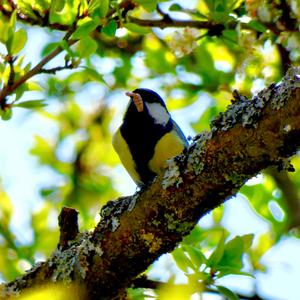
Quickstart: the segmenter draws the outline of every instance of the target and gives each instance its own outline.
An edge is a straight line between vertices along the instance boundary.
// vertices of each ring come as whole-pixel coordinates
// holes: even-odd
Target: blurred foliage
[[[92,229],[96,222],[101,205],[118,196],[118,183],[113,178],[113,171],[119,162],[111,146],[112,120],[124,106],[124,91],[132,90],[139,86],[155,87],[164,97],[170,110],[191,108],[196,117],[188,121],[195,132],[209,129],[210,120],[230,103],[232,90],[237,89],[243,95],[249,96],[273,82],[278,82],[289,65],[300,65],[300,35],[299,30],[300,10],[299,1],[212,0],[184,1],[136,0],[130,1],[102,0],[70,0],[66,1],[42,0],[22,0],[14,1],[2,0],[0,6],[0,88],[9,88],[9,95],[0,99],[0,114],[3,121],[12,118],[15,107],[27,108],[55,125],[55,134],[50,138],[46,136],[36,136],[31,152],[39,163],[53,172],[55,183],[42,187],[39,192],[44,202],[31,216],[31,225],[33,236],[31,243],[22,246],[11,230],[13,210],[12,202],[2,186],[0,192],[0,275],[5,280],[12,280],[35,262],[36,258],[46,257],[56,248],[59,233],[53,222],[62,206],[72,206],[80,211],[81,229]],[[249,234],[232,238],[231,233],[223,228],[224,208],[218,208],[212,214],[212,224],[202,229],[198,225],[172,254],[174,263],[186,276],[187,284],[175,284],[175,270],[165,285],[149,294],[159,299],[188,299],[193,294],[208,291],[221,294],[229,299],[237,299],[237,295],[226,287],[218,284],[218,279],[229,274],[252,276],[258,271],[264,271],[269,267],[261,263],[261,257],[284,236],[299,236],[298,224],[290,224],[291,214],[299,213],[299,205],[291,204],[286,196],[285,185],[278,187],[273,177],[269,173],[246,185],[240,190],[240,195],[248,200],[256,215],[269,224],[269,231],[254,235],[256,241],[251,247],[253,235]],[[162,18],[175,22],[182,19],[210,23],[211,27],[160,28],[142,25],[136,19],[158,20]],[[16,89],[13,85],[24,77],[43,59],[59,49],[63,53],[54,67],[40,68],[39,73],[46,73],[33,80],[30,76]],[[295,157],[292,162],[296,172],[287,175],[295,190],[299,190],[300,164],[299,157]],[[37,42],[44,43],[39,57],[29,63],[26,45]],[[28,27],[35,23],[49,36],[49,40],[38,41],[27,33]],[[144,299],[150,290],[131,289],[129,293],[132,299]],[[201,108],[205,103],[204,98],[211,100],[203,114]],[[41,95],[36,99],[29,98],[33,91]],[[40,298],[34,292],[28,299]],[[116,104],[116,97],[121,100]],[[248,265],[245,269],[245,259]]]
[[[30,289],[27,291],[20,297],[17,299],[24,300],[36,300],[43,299],[47,300],[49,299],[54,300],[58,300],[71,299],[78,300],[82,299],[82,294],[79,286],[73,285],[68,286],[61,284],[62,285],[57,284],[53,285],[49,284],[50,285],[45,285],[41,287],[35,288]]]

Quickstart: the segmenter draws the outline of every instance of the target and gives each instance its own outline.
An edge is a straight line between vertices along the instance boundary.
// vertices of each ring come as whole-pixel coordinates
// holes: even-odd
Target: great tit
[[[130,97],[130,101],[124,116],[123,122],[113,137],[113,146],[126,170],[138,186],[142,187],[152,182],[156,175],[162,172],[167,165],[166,161],[171,158],[181,153],[187,148],[188,144],[187,139],[177,124],[171,117],[163,100],[157,93],[149,89],[140,88],[125,94]]]

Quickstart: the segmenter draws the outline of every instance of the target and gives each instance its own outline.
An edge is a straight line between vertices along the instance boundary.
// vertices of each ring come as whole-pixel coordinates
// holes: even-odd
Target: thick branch
[[[112,299],[123,293],[126,287],[130,286],[135,278],[162,254],[172,250],[190,231],[202,216],[234,195],[245,182],[266,167],[282,163],[284,159],[294,154],[300,146],[300,69],[292,69],[278,86],[272,85],[252,99],[237,97],[224,113],[220,114],[212,124],[211,132],[202,133],[198,136],[185,154],[175,158],[170,162],[165,174],[160,175],[152,185],[130,197],[121,198],[106,205],[101,212],[101,220],[94,231],[88,234],[80,234],[64,251],[56,250],[50,259],[41,266],[27,273],[20,279],[5,285],[3,299],[11,292],[16,293],[23,289],[43,282],[56,281],[74,281],[81,284],[89,299]]]

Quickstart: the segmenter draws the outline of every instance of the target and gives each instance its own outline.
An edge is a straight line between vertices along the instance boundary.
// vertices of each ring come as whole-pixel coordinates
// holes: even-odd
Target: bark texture
[[[101,211],[101,220],[93,232],[76,234],[76,238],[70,241],[65,227],[63,234],[68,237],[62,247],[58,247],[47,261],[35,267],[21,278],[2,286],[2,298],[7,299],[12,295],[20,293],[23,289],[48,282],[74,282],[80,285],[83,291],[82,298],[91,299],[111,299],[125,297],[125,289],[131,285],[134,279],[162,254],[172,250],[193,228],[201,217],[234,195],[246,181],[268,166],[277,166],[288,171],[291,167],[287,158],[293,155],[300,146],[300,68],[289,69],[287,74],[278,85],[274,84],[262,91],[252,99],[248,99],[235,92],[231,105],[212,122],[211,131],[202,133],[195,137],[187,152],[171,160],[165,173],[158,177],[152,185],[130,197],[124,197],[108,203]],[[69,230],[76,233],[76,228]],[[66,223],[60,219],[61,224]]]

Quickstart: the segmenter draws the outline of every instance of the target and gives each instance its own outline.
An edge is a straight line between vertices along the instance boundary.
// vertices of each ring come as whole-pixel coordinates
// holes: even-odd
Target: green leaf
[[[117,29],[117,23],[113,20],[111,20],[107,25],[102,28],[101,32],[105,34],[110,37],[114,37]]]
[[[198,225],[194,227],[194,228],[190,233],[190,234],[186,236],[183,240],[182,244],[189,245],[193,245],[203,238],[203,232],[201,228]]]
[[[155,10],[157,5],[158,0],[135,0],[133,1],[141,5],[146,11],[151,12]]]
[[[5,108],[5,110],[2,110],[1,108],[0,113],[1,119],[5,121],[10,120],[12,116],[12,112],[11,108]]]
[[[46,104],[44,99],[42,100],[30,100],[18,103],[13,106],[18,107],[30,109],[39,108],[47,106],[47,104]]]
[[[192,263],[196,266],[197,269],[203,264],[206,262],[206,258],[204,255],[198,248],[187,245],[184,245],[183,248],[188,254],[191,259]]]
[[[238,41],[238,34],[236,30],[223,30],[222,33],[223,36],[230,41],[234,43],[237,43]]]
[[[247,234],[242,236],[241,237],[243,241],[244,249],[244,251],[247,251],[251,246],[253,242],[254,236],[254,234]]]
[[[207,264],[208,267],[215,268],[221,260],[223,256],[224,252],[225,244],[225,236],[224,232],[223,232],[219,242],[215,250],[213,251],[208,259]]]
[[[15,91],[15,100],[16,100],[20,99],[25,92],[29,91],[29,83],[27,82],[23,84],[18,87]]]
[[[242,268],[242,257],[244,249],[243,241],[241,237],[237,236],[231,240],[224,245],[224,250],[223,255],[219,262],[218,261],[218,266],[226,266],[233,267],[239,270]]]
[[[230,0],[232,1],[228,1],[228,6],[230,6],[230,9],[233,10],[234,10],[240,7],[244,2],[243,0]]]
[[[67,25],[71,25],[74,21],[78,13],[78,4],[73,0],[67,0],[63,1],[59,0],[52,0],[51,2],[49,19],[51,24],[52,23],[58,23]]]
[[[17,10],[14,10],[12,14],[9,22],[9,26],[11,30],[11,32],[14,32],[16,20],[17,12]]]
[[[88,7],[89,15],[90,15],[94,17],[104,18],[106,15],[109,9],[109,0],[100,0],[102,1],[96,0],[91,0],[89,3],[89,9]]]
[[[45,56],[50,53],[57,48],[60,44],[59,42],[53,42],[55,43],[50,43],[45,46],[42,50],[41,52],[42,56]]]
[[[72,36],[75,39],[79,39],[85,37],[91,32],[97,28],[98,24],[99,23],[93,20],[89,20],[79,25],[75,31]]]
[[[251,20],[251,21],[247,23],[248,27],[250,27],[250,28],[255,30],[256,31],[261,32],[265,32],[267,29],[263,24],[255,20]]]
[[[237,236],[225,244],[223,257],[219,262],[217,267],[220,272],[220,277],[230,274],[238,274],[245,275],[244,273],[242,274],[241,270],[243,266],[242,258],[244,253],[249,249],[252,243],[253,237],[252,233],[244,236]]]
[[[220,278],[229,275],[239,275],[248,276],[252,278],[255,278],[252,273],[241,271],[237,268],[233,267],[222,267],[218,266],[218,269],[217,278]]]
[[[0,29],[1,27],[0,34],[0,42],[3,42],[1,43],[5,44],[8,38],[8,35],[9,27],[8,27],[6,22],[0,18]]]
[[[100,2],[99,9],[99,17],[105,17],[109,9],[109,0],[100,0],[102,1],[97,0]]]
[[[70,58],[71,57],[76,57],[76,53],[75,53],[67,42],[66,40],[63,40],[59,42],[59,44],[62,48],[63,49],[66,51]]]
[[[180,5],[176,3],[172,4],[169,8],[169,11],[182,11],[183,9],[184,8]]]
[[[14,33],[13,40],[11,45],[10,54],[14,55],[18,53],[23,49],[25,45],[27,40],[27,36],[26,31],[22,28],[20,29]]]
[[[149,28],[140,26],[133,23],[127,23],[123,26],[127,29],[132,32],[143,35],[151,32],[151,30]]]
[[[76,49],[79,54],[80,57],[85,58],[83,57],[88,57],[93,54],[97,51],[97,44],[91,37],[87,36],[86,37],[80,40]]]
[[[227,288],[223,286],[216,286],[216,287],[220,293],[226,297],[227,299],[232,300],[239,300],[239,298],[234,292]]]
[[[190,259],[186,256],[182,248],[176,248],[172,253],[172,255],[175,261],[177,266],[184,272],[188,272],[188,267],[195,269],[195,268],[193,264]]]
[[[6,46],[8,53],[11,54],[11,50],[13,42],[14,37],[14,33],[16,18],[16,9],[12,14],[9,22],[7,27],[7,31]],[[1,29],[2,31],[2,28]]]
[[[97,72],[95,69],[87,67],[87,66],[82,67],[85,69],[86,73],[87,76],[92,80],[100,82],[105,84],[106,86],[107,84],[103,78],[103,75]]]

